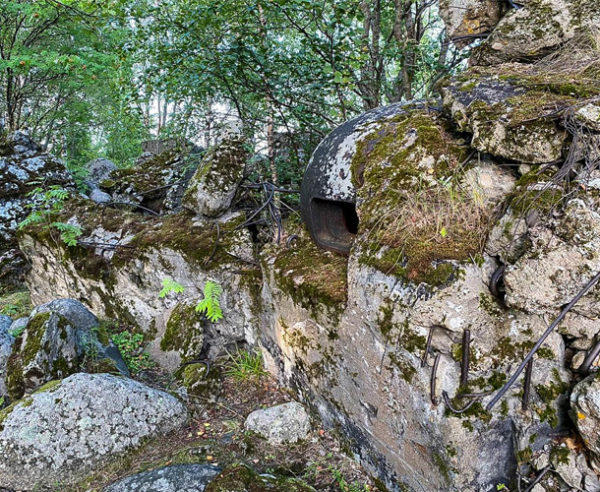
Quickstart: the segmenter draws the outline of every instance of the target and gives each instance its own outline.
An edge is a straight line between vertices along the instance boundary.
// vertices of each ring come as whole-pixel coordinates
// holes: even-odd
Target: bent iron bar
[[[462,361],[461,368],[460,387],[463,388],[467,387],[469,373],[470,359],[470,345],[471,341],[470,336],[470,330],[465,329],[463,333],[462,348]]]
[[[533,369],[533,358],[528,363],[526,368],[524,385],[522,401],[522,411],[526,411],[528,408],[530,393],[532,373]]]
[[[562,311],[558,317],[554,321],[547,329],[522,362],[508,382],[501,388],[493,399],[487,405],[486,410],[490,411],[514,383],[532,358],[548,337],[573,307],[600,279],[600,272],[598,272],[573,299],[569,303]]]
[[[578,373],[588,374],[593,363],[596,359],[600,353],[600,341],[598,341],[591,349],[580,366],[577,370]]]
[[[437,400],[435,396],[436,388],[436,379],[439,362],[440,358],[440,354],[437,354],[435,358],[431,376],[430,386],[431,398],[433,405],[437,405],[438,404]]]

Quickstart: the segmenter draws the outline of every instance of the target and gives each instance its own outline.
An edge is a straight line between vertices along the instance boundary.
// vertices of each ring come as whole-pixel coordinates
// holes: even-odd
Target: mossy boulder
[[[271,475],[260,475],[255,471],[246,465],[240,464],[230,466],[224,470],[206,487],[205,492],[230,492],[235,491],[258,492],[272,491],[275,492],[315,492],[315,489],[304,482],[300,480],[292,478],[278,477]]]
[[[499,75],[497,68],[491,69],[474,68],[454,78],[442,88],[445,108],[450,112],[459,129],[473,134],[472,145],[477,150],[499,157],[532,164],[551,162],[555,161],[561,157],[568,134],[559,122],[562,109],[566,109],[576,102],[578,96],[564,93],[560,85],[537,83],[534,76],[519,72],[520,67],[504,67]]]
[[[465,141],[453,134],[451,124],[437,110],[424,108],[407,112],[376,127],[359,141],[352,163],[352,175],[357,191],[357,213],[360,221],[354,249],[361,263],[417,283],[424,282],[431,285],[445,285],[457,271],[448,260],[462,261],[480,253],[487,234],[487,222],[491,206],[479,193],[479,188],[465,185],[467,181],[473,184],[479,179],[476,174],[467,177],[465,170],[476,165],[468,159],[470,151]]]
[[[177,305],[173,310],[167,322],[165,332],[162,337],[160,344],[160,348],[164,351],[177,351],[184,362],[197,357],[201,354],[204,343],[205,326],[208,322],[202,314],[198,313],[195,309],[195,304],[188,302],[184,302]]]
[[[204,491],[207,484],[220,472],[220,468],[211,465],[195,464],[178,464],[143,472],[123,479],[105,488],[102,492],[120,492],[159,491],[161,492]]]
[[[216,217],[222,215],[230,209],[238,188],[244,175],[246,162],[248,158],[248,153],[243,136],[238,134],[226,135],[216,146],[209,150],[192,179],[183,199],[183,206],[196,214],[211,217]]]
[[[98,320],[82,304],[70,299],[62,299],[36,308],[31,315],[23,332],[17,336],[13,350],[7,362],[6,383],[8,394],[13,401],[22,397],[25,393],[34,390],[50,380],[64,378],[76,372],[101,368],[102,372],[114,372],[128,375],[128,370],[117,349],[102,332]]]
[[[147,153],[142,155],[135,165],[131,168],[119,169],[112,171],[109,176],[99,182],[99,186],[102,191],[109,194],[113,201],[137,204],[157,212],[171,211],[176,210],[180,207],[183,194],[192,176],[200,162],[201,154],[190,152],[191,149],[185,146],[171,147],[158,154]]]

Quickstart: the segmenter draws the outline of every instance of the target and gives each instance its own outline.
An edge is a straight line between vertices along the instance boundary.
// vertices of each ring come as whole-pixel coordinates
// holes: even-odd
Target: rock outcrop
[[[6,282],[21,274],[25,266],[18,250],[15,233],[20,222],[29,214],[30,210],[27,206],[32,201],[28,194],[38,187],[43,179],[43,186],[47,189],[53,186],[59,186],[74,189],[74,182],[62,162],[51,155],[43,151],[41,147],[31,140],[27,133],[21,132],[15,132],[4,137],[0,144],[0,281]]]
[[[132,168],[113,170],[108,177],[99,182],[99,190],[109,195],[115,204],[129,204],[140,207],[139,210],[149,210],[155,213],[160,213],[176,211],[180,208],[183,195],[201,160],[201,155],[198,150],[185,145],[161,147],[161,153],[143,153]],[[96,193],[96,202],[101,197]]]
[[[144,440],[162,435],[179,428],[186,422],[187,414],[185,406],[173,397],[163,392],[152,389],[132,380],[105,374],[76,374],[60,382],[50,383],[33,394],[0,412],[0,447],[3,451],[3,458],[0,462],[0,487],[11,488],[22,490],[60,486],[66,489],[93,469],[107,463],[142,444]]]

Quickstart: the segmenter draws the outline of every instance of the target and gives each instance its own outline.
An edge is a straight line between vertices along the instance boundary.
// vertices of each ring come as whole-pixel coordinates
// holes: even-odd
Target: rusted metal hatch
[[[404,112],[404,104],[398,103],[369,111],[341,125],[328,135],[319,145],[313,154],[306,169],[301,188],[301,210],[303,219],[314,241],[319,247],[342,254],[348,254],[358,230],[359,220],[356,211],[356,192],[351,177],[351,163],[356,152],[357,142],[365,135],[371,132],[375,126],[383,120],[391,118]]]

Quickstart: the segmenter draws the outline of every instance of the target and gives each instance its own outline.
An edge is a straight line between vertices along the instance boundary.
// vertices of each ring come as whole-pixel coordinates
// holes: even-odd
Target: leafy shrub
[[[122,356],[130,371],[134,374],[136,374],[144,370],[152,369],[155,365],[148,353],[143,350],[144,338],[143,334],[133,334],[128,331],[124,331],[120,333],[112,335],[111,339],[118,348]]]

